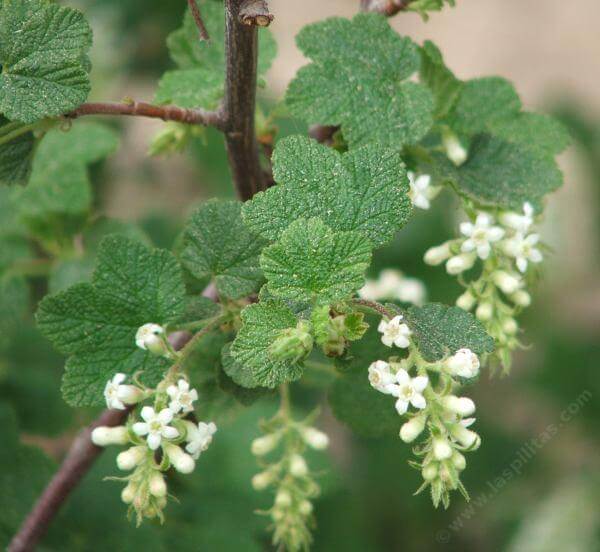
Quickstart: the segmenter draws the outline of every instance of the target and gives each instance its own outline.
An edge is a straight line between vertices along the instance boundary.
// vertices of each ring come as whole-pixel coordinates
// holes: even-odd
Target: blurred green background
[[[323,493],[316,505],[315,551],[447,551],[571,552],[600,550],[600,375],[600,81],[600,36],[590,23],[600,15],[598,0],[579,0],[577,9],[558,0],[541,3],[537,0],[459,0],[458,8],[436,15],[426,25],[415,15],[401,15],[393,21],[398,31],[437,42],[460,77],[499,73],[514,80],[528,106],[557,114],[570,129],[575,143],[560,161],[566,173],[566,187],[550,199],[543,236],[554,248],[533,304],[522,319],[528,348],[517,353],[510,378],[483,379],[470,393],[478,404],[478,429],[484,444],[471,458],[463,479],[473,498],[469,505],[456,495],[449,510],[434,510],[426,493],[413,497],[421,476],[406,464],[411,450],[398,439],[370,440],[358,438],[332,417],[318,387],[296,385],[292,391],[299,415],[321,400],[324,408],[321,424],[333,439],[328,461],[323,462]],[[42,549],[55,551],[114,550],[175,550],[242,551],[268,550],[267,519],[252,513],[267,504],[271,497],[251,491],[250,479],[257,469],[248,444],[258,433],[256,422],[277,407],[267,399],[225,417],[215,410],[220,432],[192,476],[173,476],[172,488],[180,501],[169,504],[165,527],[146,522],[139,530],[126,520],[118,483],[101,480],[116,473],[113,450],[104,454],[52,525]],[[210,131],[194,141],[186,154],[157,160],[146,156],[149,140],[162,123],[133,120],[105,121],[119,129],[123,146],[106,164],[93,168],[98,213],[137,222],[159,247],[171,247],[192,205],[208,197],[233,195],[221,137]],[[33,501],[19,496],[19,478],[31,477],[41,489],[79,427],[95,413],[72,410],[63,403],[59,392],[63,361],[41,337],[30,318],[16,321],[0,351],[0,412],[6,428],[15,414],[23,442],[40,446],[53,461],[39,455],[32,466],[20,465],[0,478],[0,491],[11,505]],[[95,30],[93,99],[118,100],[128,95],[139,100],[151,100],[156,81],[169,64],[163,39],[179,25],[186,2],[153,0],[69,1],[85,10]],[[444,194],[428,212],[419,211],[395,242],[377,254],[372,272],[392,266],[427,283],[429,299],[453,303],[459,288],[441,269],[427,268],[421,261],[424,250],[452,236],[458,208],[450,194]],[[273,105],[302,61],[293,44],[293,35],[305,23],[335,14],[352,15],[357,4],[348,0],[295,2],[274,0],[269,4],[277,19],[271,28],[280,44],[280,55],[260,96],[265,105]],[[0,521],[0,543],[10,537],[25,505]],[[307,131],[299,122],[279,120],[280,135]],[[36,282],[36,298],[45,292],[44,281]]]

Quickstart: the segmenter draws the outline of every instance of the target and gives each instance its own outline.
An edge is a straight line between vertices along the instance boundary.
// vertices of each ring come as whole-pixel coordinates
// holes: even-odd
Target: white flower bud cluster
[[[496,342],[496,357],[508,371],[510,363],[510,352],[521,345],[516,337],[519,329],[515,317],[519,310],[530,305],[531,297],[525,288],[526,284],[524,275],[532,265],[542,262],[543,256],[538,246],[539,234],[530,232],[534,222],[534,210],[531,204],[525,202],[521,212],[505,211],[495,215],[485,212],[478,213],[473,222],[464,222],[459,226],[462,237],[429,249],[423,258],[427,264],[438,265],[445,262],[447,272],[452,275],[460,275],[474,267],[478,259],[482,261],[482,268],[477,278],[465,284],[467,289],[456,301],[456,305],[467,311],[473,310],[476,316],[485,326]]]
[[[415,449],[416,453],[424,457],[421,463],[412,463],[421,470],[425,482],[420,490],[431,484],[435,506],[441,501],[447,502],[450,491],[457,489],[464,491],[458,475],[467,465],[463,452],[477,449],[480,443],[479,435],[467,428],[474,422],[475,404],[470,398],[452,394],[451,389],[464,380],[475,378],[479,374],[480,362],[476,354],[464,347],[440,362],[429,363],[423,360],[414,344],[408,342],[409,353],[407,358],[399,361],[394,356],[390,361],[378,360],[372,363],[368,370],[369,381],[373,389],[396,398],[395,408],[400,416],[408,415],[409,419],[400,427],[399,437],[406,443],[412,443],[428,428],[428,435],[424,443]],[[435,387],[426,374],[428,370],[439,373]],[[408,372],[414,368],[417,374],[414,378]],[[381,329],[385,337],[387,326]]]
[[[274,527],[274,545],[291,550],[306,550],[311,540],[309,528],[312,523],[313,506],[311,500],[319,494],[319,488],[304,457],[305,449],[323,450],[329,446],[329,439],[327,435],[310,424],[311,416],[305,421],[295,422],[288,417],[279,414],[263,425],[264,435],[255,439],[251,445],[251,451],[257,458],[263,469],[252,478],[252,487],[259,492],[272,487],[275,491],[275,498],[272,508],[265,513],[270,516]],[[270,461],[265,458],[276,451],[280,452],[278,460]]]
[[[172,467],[181,473],[187,474],[192,472],[201,453],[208,448],[217,429],[215,423],[195,423],[183,418],[195,409],[193,404],[198,398],[197,390],[191,389],[188,381],[182,377],[172,384],[166,379],[154,389],[147,389],[139,385],[125,385],[126,375],[118,373],[107,383],[104,393],[108,408],[122,409],[148,399],[153,399],[153,406],[146,405],[141,408],[138,419],[136,413],[132,414],[126,426],[95,428],[91,435],[92,442],[98,446],[117,445],[132,445],[116,457],[117,465],[120,470],[133,472],[125,478],[128,482],[122,493],[122,498],[136,513],[139,524],[143,518],[164,517],[162,512],[166,504],[167,487],[163,473]],[[162,453],[156,456],[158,449]]]
[[[386,269],[381,272],[376,280],[367,280],[364,286],[358,292],[359,297],[370,301],[391,300],[398,300],[404,303],[422,305],[426,299],[426,288],[422,281],[417,279],[404,276],[401,271],[390,269]]]

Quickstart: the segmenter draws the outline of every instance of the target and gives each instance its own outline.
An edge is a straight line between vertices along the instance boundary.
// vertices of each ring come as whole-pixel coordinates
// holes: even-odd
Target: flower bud
[[[474,413],[476,408],[474,402],[470,398],[464,397],[457,397],[453,395],[449,395],[443,399],[442,403],[444,407],[451,412],[457,414],[462,417],[469,416]]]
[[[502,328],[505,334],[510,335],[514,335],[516,334],[518,330],[518,326],[516,321],[512,318],[508,318],[502,323]]]
[[[298,509],[301,515],[306,516],[310,515],[311,514],[313,510],[313,506],[311,502],[307,500],[302,500],[300,504],[299,505]]]
[[[251,445],[251,451],[253,455],[258,456],[262,456],[272,451],[277,445],[281,436],[277,433],[273,433],[254,439]]]
[[[451,428],[451,433],[454,438],[463,446],[470,449],[475,450],[480,446],[481,440],[478,434],[473,431],[468,429],[459,423],[460,424],[454,424]]]
[[[456,275],[461,273],[472,268],[474,264],[477,257],[475,253],[462,253],[462,254],[453,256],[447,261],[446,266],[446,271],[451,275]]]
[[[284,361],[297,362],[303,359],[312,351],[313,345],[313,338],[310,332],[310,326],[305,320],[300,320],[295,328],[289,328],[282,330],[278,336],[273,342],[269,348],[269,354],[272,359],[278,361]]]
[[[117,398],[121,401],[126,404],[135,404],[139,402],[144,399],[144,394],[142,390],[137,387],[133,385],[122,385],[124,384],[118,386],[117,393]]]
[[[472,378],[478,375],[480,366],[480,362],[476,354],[467,348],[464,348],[459,350],[445,361],[445,365],[449,373],[454,376],[468,378]]]
[[[285,516],[285,512],[280,509],[275,509],[271,511],[271,516],[273,520],[273,521],[277,522],[282,520]]]
[[[531,297],[529,293],[523,290],[518,290],[510,296],[511,300],[517,305],[523,307],[528,307],[531,303]]]
[[[522,284],[521,279],[514,275],[504,271],[497,271],[492,274],[492,279],[495,284],[506,294],[511,294],[517,291]]]
[[[118,468],[125,471],[131,470],[136,466],[143,460],[147,453],[147,447],[143,446],[134,446],[125,451],[122,452],[117,456],[116,460]]]
[[[311,427],[305,427],[302,432],[302,436],[307,445],[316,450],[322,450],[328,447],[329,443],[329,438],[324,432],[320,431],[315,428]]]
[[[456,469],[460,471],[464,470],[466,466],[466,460],[464,456],[460,452],[455,450],[452,455],[451,460]]]
[[[476,310],[476,316],[480,321],[485,322],[491,320],[493,313],[493,305],[489,302],[483,302],[479,304]]]
[[[434,457],[438,460],[444,460],[450,458],[453,452],[451,447],[448,441],[445,437],[436,437],[433,441],[433,451]]]
[[[128,429],[124,426],[109,427],[105,426],[99,426],[94,429],[91,434],[91,439],[94,444],[98,446],[105,446],[114,444],[117,445],[123,445],[129,443],[130,439]]]
[[[467,290],[456,300],[456,306],[466,311],[469,311],[475,306],[476,300],[475,296],[471,292]]]
[[[281,508],[286,508],[292,505],[292,497],[290,493],[286,490],[280,490],[277,494],[275,500],[275,505]]]
[[[165,451],[171,463],[175,469],[181,473],[187,474],[192,472],[195,467],[195,462],[191,456],[183,451],[179,446],[166,443],[165,445]]]
[[[295,477],[303,477],[307,475],[308,471],[308,467],[305,460],[302,456],[298,454],[294,454],[290,460],[290,465],[289,470],[291,475]]]
[[[121,494],[121,498],[124,503],[129,504],[133,502],[136,492],[136,487],[131,482],[122,490]]]
[[[400,437],[404,442],[409,443],[413,441],[421,434],[425,427],[426,419],[426,415],[416,415],[408,421],[402,425],[399,433]]]
[[[164,328],[158,324],[148,323],[139,328],[136,334],[136,345],[140,348],[149,351],[155,355],[161,356],[168,352],[166,344],[163,337],[164,333]]]
[[[427,481],[431,481],[437,477],[438,473],[438,465],[432,462],[423,467],[422,472],[422,477]]]
[[[273,471],[267,470],[254,475],[251,481],[252,487],[257,491],[261,491],[265,489],[272,484],[275,478]]]
[[[427,250],[424,256],[424,262],[429,265],[435,266],[439,265],[448,259],[451,255],[450,246],[450,242],[445,243]]]
[[[459,166],[465,162],[468,156],[467,150],[462,145],[454,133],[449,132],[445,132],[442,140],[444,148],[445,148],[447,157],[451,160],[454,165]]]
[[[152,495],[156,497],[162,497],[166,496],[167,492],[167,488],[165,480],[163,475],[158,472],[154,472],[150,479],[149,486],[149,490]]]

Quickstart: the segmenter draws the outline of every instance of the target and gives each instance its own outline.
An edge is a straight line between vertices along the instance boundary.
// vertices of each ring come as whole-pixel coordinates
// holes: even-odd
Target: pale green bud
[[[466,311],[470,311],[475,306],[476,300],[475,296],[468,290],[462,294],[456,301],[456,306]]]
[[[297,362],[303,359],[312,351],[313,345],[313,338],[310,332],[310,323],[300,320],[296,328],[289,328],[281,331],[279,335],[269,348],[269,354],[272,359],[276,361],[286,361]]]

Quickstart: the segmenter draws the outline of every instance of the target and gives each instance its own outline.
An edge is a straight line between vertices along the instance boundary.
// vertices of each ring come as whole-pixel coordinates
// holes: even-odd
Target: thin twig
[[[374,311],[389,319],[393,318],[395,315],[384,306],[377,302],[364,299],[353,299],[352,303],[360,307],[364,307],[372,311]]]
[[[270,13],[267,1],[263,0],[245,0],[240,7],[239,20],[243,24],[249,26],[255,25],[261,27],[266,27],[270,25],[274,18],[274,16]]]
[[[256,193],[267,187],[260,161],[258,144],[255,129],[255,112],[257,77],[257,66],[258,46],[257,27],[253,25],[248,26],[240,22],[241,7],[246,3],[241,0],[225,0],[226,20],[226,76],[224,105],[225,135],[231,173],[239,196],[244,201],[250,198]]]
[[[106,102],[104,103],[84,103],[76,109],[66,114],[66,118],[72,119],[88,115],[105,115],[138,116],[160,119],[164,121],[174,121],[189,124],[215,127],[222,130],[224,122],[222,113],[219,111],[209,111],[202,109],[187,109],[175,106],[159,106],[143,102],[133,102],[115,103]]]
[[[198,28],[201,39],[209,43],[210,39],[208,32],[201,15],[199,7],[196,0],[188,0],[189,9]]]

